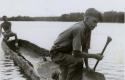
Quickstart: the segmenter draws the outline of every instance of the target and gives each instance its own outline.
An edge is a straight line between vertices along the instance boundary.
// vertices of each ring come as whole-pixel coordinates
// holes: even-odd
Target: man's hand
[[[88,70],[86,71],[93,72],[95,71],[89,67],[85,68]]]
[[[102,60],[103,56],[99,53],[97,54],[95,54],[95,59],[100,60]]]
[[[81,55],[81,51],[75,50],[72,52],[72,55],[75,57],[81,57],[82,53]]]

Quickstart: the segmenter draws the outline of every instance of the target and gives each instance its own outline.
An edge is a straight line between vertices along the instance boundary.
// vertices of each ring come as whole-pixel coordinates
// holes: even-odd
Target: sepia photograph
[[[124,37],[125,31],[125,0],[0,0],[0,80],[125,80],[125,35]]]

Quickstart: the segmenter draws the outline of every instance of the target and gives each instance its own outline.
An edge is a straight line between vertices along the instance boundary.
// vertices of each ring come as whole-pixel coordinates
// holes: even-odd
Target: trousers
[[[58,64],[61,71],[61,74],[59,78],[61,78],[58,80],[81,80],[82,78],[82,72],[83,66],[83,62],[82,58],[72,56],[71,54],[59,52],[60,51],[55,51],[51,53],[52,57],[51,58],[54,63]]]

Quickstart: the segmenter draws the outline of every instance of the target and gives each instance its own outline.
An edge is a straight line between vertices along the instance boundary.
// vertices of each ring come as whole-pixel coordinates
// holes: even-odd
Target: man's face
[[[98,20],[96,17],[88,17],[86,21],[87,21],[87,24],[90,30],[91,29],[92,30],[97,26]]]
[[[7,17],[5,15],[3,18],[4,21],[7,21]]]

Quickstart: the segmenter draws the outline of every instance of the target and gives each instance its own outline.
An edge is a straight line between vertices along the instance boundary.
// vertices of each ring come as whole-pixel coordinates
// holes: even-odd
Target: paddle
[[[107,41],[101,53],[102,56],[104,52],[109,43],[112,41],[112,38],[108,36],[107,39]],[[94,72],[100,60],[98,60],[95,65],[93,69],[94,69]]]

